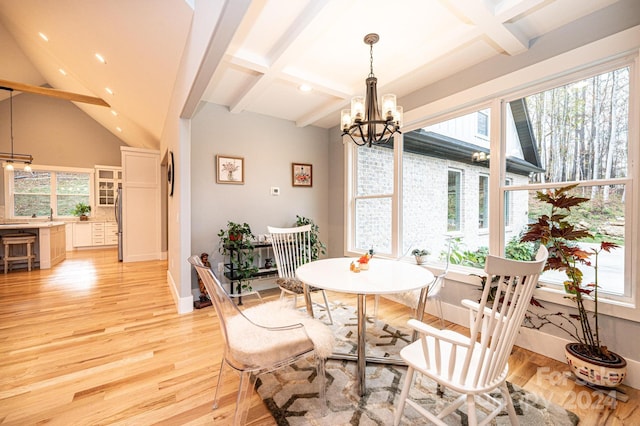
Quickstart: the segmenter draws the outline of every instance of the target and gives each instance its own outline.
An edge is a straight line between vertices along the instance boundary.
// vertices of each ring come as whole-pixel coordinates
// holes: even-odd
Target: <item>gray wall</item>
[[[330,245],[328,228],[329,164],[328,131],[317,127],[298,128],[292,122],[250,113],[232,114],[224,107],[204,102],[192,121],[191,133],[191,194],[192,198],[191,215],[192,254],[209,253],[211,264],[215,265],[222,260],[218,250],[219,239],[216,233],[230,221],[249,224],[254,234],[266,234],[268,226],[293,226],[298,214],[312,219],[320,226],[320,239]],[[244,185],[216,183],[215,157],[219,154],[244,158],[245,180]],[[292,162],[313,164],[313,184],[312,188],[292,186],[291,169]],[[270,196],[270,187],[280,187],[280,196]]]
[[[95,164],[103,165],[120,166],[120,147],[126,144],[70,102],[49,97],[24,93],[13,96],[13,121],[14,153],[31,154],[34,158],[33,164],[42,165],[93,168]],[[0,152],[10,152],[10,100],[0,101]],[[4,205],[4,191],[0,191],[0,205]],[[4,184],[4,174],[0,172],[0,189]]]

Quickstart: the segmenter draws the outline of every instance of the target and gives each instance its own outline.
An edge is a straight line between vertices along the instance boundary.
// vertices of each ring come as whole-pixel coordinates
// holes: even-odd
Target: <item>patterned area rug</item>
[[[393,425],[394,410],[407,367],[372,364],[367,365],[367,391],[363,397],[356,396],[355,361],[328,360],[326,364],[328,410],[325,417],[321,416],[316,372],[313,357],[274,372],[259,376],[256,385],[257,391],[279,425]],[[574,414],[510,383],[509,388],[521,425],[577,425],[580,419]],[[368,355],[395,357],[410,340],[409,332],[369,318],[367,326],[367,351]],[[357,318],[353,307],[336,302],[332,305],[333,327],[338,343],[336,352],[356,353]],[[443,405],[458,395],[447,389],[443,397],[436,396],[435,382],[418,375],[411,393],[414,399],[418,398],[427,409]],[[411,408],[406,406],[401,425],[423,425],[427,421]],[[452,425],[467,425],[466,408],[462,408],[446,420]],[[497,425],[510,425],[508,416],[505,410],[490,424]],[[500,398],[500,393],[496,392],[496,397]]]

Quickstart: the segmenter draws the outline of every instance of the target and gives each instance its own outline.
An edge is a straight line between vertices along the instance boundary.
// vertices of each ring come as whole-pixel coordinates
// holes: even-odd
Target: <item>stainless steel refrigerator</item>
[[[122,188],[118,188],[115,203],[115,216],[117,224],[118,253],[118,260],[123,262],[123,234],[122,211]]]

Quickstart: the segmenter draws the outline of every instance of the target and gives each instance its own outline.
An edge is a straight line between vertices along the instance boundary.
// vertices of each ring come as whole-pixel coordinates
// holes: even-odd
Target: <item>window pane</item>
[[[587,230],[593,235],[595,239],[580,241],[578,245],[589,252],[591,248],[597,247],[601,241],[608,241],[613,242],[622,246],[608,253],[602,252],[599,257],[599,282],[600,292],[624,295],[624,280],[625,234],[624,230],[625,218],[624,200],[626,187],[622,185],[611,186],[579,187],[573,190],[571,194],[591,199],[582,205],[572,208],[567,220],[576,226]],[[510,193],[514,200],[527,200],[528,222],[535,222],[539,216],[544,214],[549,215],[551,211],[548,204],[540,201],[536,197],[536,191],[511,191]],[[561,285],[567,278],[563,271],[546,271],[543,275],[544,282]],[[594,282],[595,273],[592,267],[580,267],[584,275],[583,284]],[[517,227],[518,234],[527,230],[526,225]],[[604,198],[605,188],[608,188],[608,199]],[[518,206],[521,202],[517,201],[513,205]]]
[[[90,173],[82,173],[55,171],[43,171],[29,172],[15,171],[13,180],[14,186],[14,209],[13,216],[48,217],[53,207],[55,216],[73,216],[72,211],[77,203],[90,204],[91,182]]]
[[[14,216],[26,216],[30,217],[35,214],[37,216],[48,216],[50,213],[51,204],[49,195],[23,194],[14,194]]]
[[[477,133],[482,136],[488,137],[489,133],[489,127],[488,114],[484,112],[478,112],[477,117]]]
[[[51,173],[39,171],[35,172],[16,171],[13,176],[14,198],[14,203],[13,216],[30,217],[34,215],[38,216],[49,215],[51,206],[50,189],[51,191]]]
[[[68,194],[89,195],[89,191],[90,177],[88,173],[80,173],[56,172],[57,194]]]
[[[411,248],[423,248],[431,250],[433,260],[443,260],[447,234],[455,231],[460,255],[458,263],[462,263],[466,256],[476,258],[475,250],[486,251],[488,242],[486,230],[488,223],[488,192],[482,195],[487,198],[481,202],[479,187],[483,184],[488,191],[488,182],[480,184],[480,175],[488,179],[490,151],[488,138],[478,134],[478,124],[489,118],[490,109],[476,111],[413,131],[404,134],[402,202],[402,254],[408,253]],[[464,264],[476,264],[475,260]]]
[[[356,225],[355,248],[362,250],[368,250],[372,248],[378,253],[391,253],[392,249],[391,245],[392,237],[392,206],[390,198],[378,198],[376,199],[360,199],[356,201]]]
[[[356,196],[387,194],[393,193],[394,171],[393,150],[391,144],[389,147],[373,146],[369,148],[365,146],[357,148],[357,167],[356,171],[357,175],[356,192]]]
[[[479,180],[478,192],[479,204],[479,213],[478,217],[479,221],[479,228],[483,229],[488,227],[488,223],[489,207],[488,203],[489,199],[489,187],[488,189],[489,180],[488,176],[479,175]]]
[[[14,192],[17,194],[50,194],[51,182],[51,172],[33,172],[14,171]]]
[[[57,216],[73,216],[73,211],[78,203],[89,204],[89,196],[69,195],[59,195],[57,198]]]
[[[504,217],[506,226],[510,226],[512,223],[512,205],[510,192],[506,191],[504,197]],[[513,183],[511,179],[507,179],[505,182],[505,186],[509,186]]]
[[[563,182],[627,177],[628,140],[629,68],[622,68],[510,102],[507,111],[509,125],[507,129],[508,155],[525,161],[541,169],[532,175],[531,182]],[[526,139],[525,150],[513,149],[517,138]]]
[[[460,230],[460,199],[461,195],[460,180],[460,172],[450,170],[448,173],[448,199],[447,214],[448,222],[447,231],[455,231]]]

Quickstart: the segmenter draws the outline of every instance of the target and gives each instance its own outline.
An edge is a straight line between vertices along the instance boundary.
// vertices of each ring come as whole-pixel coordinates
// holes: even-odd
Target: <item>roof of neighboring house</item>
[[[473,161],[474,153],[482,152],[488,155],[489,150],[461,140],[422,129],[404,134],[404,149],[408,152],[479,166],[489,167],[489,161]],[[535,145],[535,139],[523,99],[510,102],[512,112],[524,159],[510,156],[506,159],[507,172],[523,175],[534,173],[544,172]],[[381,146],[393,147],[393,142]]]

